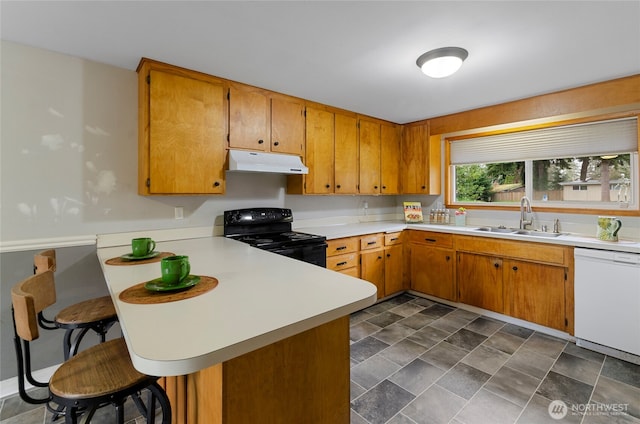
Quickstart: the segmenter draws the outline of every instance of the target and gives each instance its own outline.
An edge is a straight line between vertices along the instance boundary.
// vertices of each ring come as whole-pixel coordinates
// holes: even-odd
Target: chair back
[[[43,272],[47,270],[56,271],[56,251],[53,249],[49,249],[34,255],[34,273],[38,273]]]
[[[56,302],[55,285],[53,271],[49,270],[32,275],[20,282],[13,287],[11,292],[16,330],[18,336],[24,340],[31,341],[39,338],[38,323],[38,314],[47,307],[52,305]]]

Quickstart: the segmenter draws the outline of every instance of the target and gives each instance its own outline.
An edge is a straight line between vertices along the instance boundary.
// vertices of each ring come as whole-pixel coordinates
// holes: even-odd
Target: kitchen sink
[[[484,226],[486,227],[481,227],[476,229],[476,231],[490,232],[501,233],[513,233],[519,230],[512,228],[507,228],[503,226]]]
[[[539,237],[554,238],[563,235],[562,233],[545,232],[532,230],[516,230],[513,234],[530,236]]]
[[[520,235],[537,237],[550,238],[554,238],[563,235],[562,233],[543,232],[541,231],[512,228],[508,228],[503,226],[486,226],[484,227],[480,227],[475,229],[475,231],[485,232],[489,232],[507,234]]]

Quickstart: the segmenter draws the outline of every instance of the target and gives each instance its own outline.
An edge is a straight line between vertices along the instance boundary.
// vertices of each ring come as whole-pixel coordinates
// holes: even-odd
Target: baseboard
[[[19,385],[18,384],[18,378],[16,377],[15,377],[0,381],[0,398],[4,398],[12,396],[18,394]],[[44,382],[49,381],[54,372],[55,372],[60,365],[56,365],[39,370],[33,372],[33,375],[36,380]],[[27,382],[25,382],[25,387],[27,390],[34,387]]]
[[[562,331],[519,319],[470,305],[449,301],[412,290],[408,290],[407,292],[413,295],[458,308],[499,320],[508,323],[516,325],[555,337],[573,342],[575,342],[575,338],[569,334]]]
[[[640,365],[640,356],[639,356],[626,352],[606,346],[585,340],[578,338],[576,340],[576,345],[588,349],[619,359],[636,364],[636,365]]]

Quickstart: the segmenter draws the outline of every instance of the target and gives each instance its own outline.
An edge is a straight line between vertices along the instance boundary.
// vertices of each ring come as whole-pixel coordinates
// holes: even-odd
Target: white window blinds
[[[510,133],[453,141],[450,149],[451,164],[458,165],[476,163],[489,163],[512,162],[528,160],[539,160],[569,157],[577,157],[638,152],[638,138],[637,119],[634,117],[593,123],[573,125]]]

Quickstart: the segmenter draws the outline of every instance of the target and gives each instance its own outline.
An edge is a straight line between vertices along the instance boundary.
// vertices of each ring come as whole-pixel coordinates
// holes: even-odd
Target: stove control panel
[[[291,209],[279,208],[250,208],[248,209],[243,209],[224,211],[224,222],[225,226],[232,225],[243,225],[264,224],[288,222],[293,222],[293,217]]]

